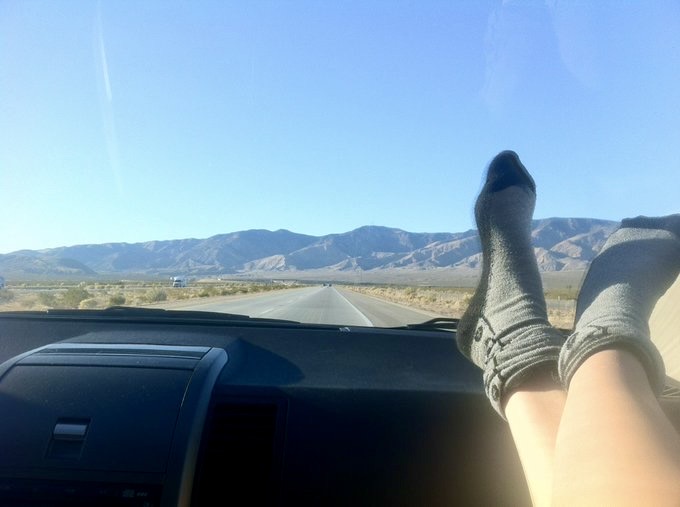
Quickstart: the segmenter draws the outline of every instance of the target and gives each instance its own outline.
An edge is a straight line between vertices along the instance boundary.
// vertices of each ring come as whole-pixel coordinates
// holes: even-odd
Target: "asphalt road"
[[[221,312],[243,314],[253,317],[284,319],[308,323],[315,323],[339,325],[389,327],[422,322],[436,315],[349,291],[329,286],[291,289],[238,297],[221,297],[200,301],[181,301],[159,305],[165,308],[174,309]]]

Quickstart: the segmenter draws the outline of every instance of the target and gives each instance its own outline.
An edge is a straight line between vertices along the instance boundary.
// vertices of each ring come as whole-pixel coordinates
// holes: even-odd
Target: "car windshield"
[[[498,1],[464,2],[380,0],[321,2],[315,0],[181,1],[0,1],[0,161],[2,212],[0,235],[0,311],[131,306],[221,312],[312,323],[390,327],[441,317],[459,318],[465,310],[480,276],[481,251],[472,210],[489,162],[500,150],[515,150],[536,180],[538,194],[532,237],[553,324],[571,327],[576,295],[586,267],[622,217],[663,214],[678,212],[677,177],[680,171],[680,5],[673,1]]]

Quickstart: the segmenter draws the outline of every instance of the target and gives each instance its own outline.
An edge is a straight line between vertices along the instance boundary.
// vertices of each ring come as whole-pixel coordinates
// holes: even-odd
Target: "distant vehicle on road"
[[[186,278],[179,276],[177,276],[172,278],[172,287],[185,287],[187,286],[187,282]]]

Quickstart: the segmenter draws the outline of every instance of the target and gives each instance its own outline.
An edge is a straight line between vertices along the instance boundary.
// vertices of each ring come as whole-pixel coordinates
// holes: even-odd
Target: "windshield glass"
[[[229,2],[7,1],[0,2],[0,167],[3,211],[0,241],[0,309],[101,308],[124,305],[240,313],[252,316],[346,325],[396,326],[441,316],[461,317],[480,277],[480,249],[472,210],[487,164],[500,150],[515,150],[536,180],[538,197],[534,219],[534,239],[552,323],[565,328],[572,325],[575,297],[586,267],[621,218],[639,215],[661,215],[679,211],[676,180],[680,170],[680,11],[678,2],[443,1],[242,1]]]

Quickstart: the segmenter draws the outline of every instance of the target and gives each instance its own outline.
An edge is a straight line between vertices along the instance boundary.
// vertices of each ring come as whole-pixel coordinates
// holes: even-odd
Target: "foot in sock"
[[[621,225],[607,240],[599,254],[591,263],[578,297],[575,329],[566,342],[559,359],[559,375],[564,386],[568,387],[575,372],[588,357],[601,350],[613,348],[624,348],[633,352],[646,369],[652,387],[658,394],[664,388],[665,372],[663,361],[655,345],[651,342],[648,321],[657,301],[675,281],[680,271],[680,215],[671,215],[666,217],[638,217],[622,221]]]
[[[457,334],[458,348],[483,370],[485,391],[494,408],[504,417],[503,404],[508,394],[534,373],[541,371],[557,372],[557,359],[565,336],[549,324],[540,276],[531,241],[531,223],[536,197],[534,181],[513,151],[505,151],[496,156],[489,167],[485,184],[476,202],[475,216],[482,245],[483,267],[481,279],[468,308],[459,323]]]

